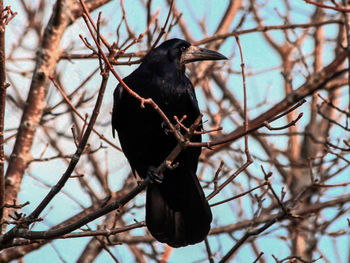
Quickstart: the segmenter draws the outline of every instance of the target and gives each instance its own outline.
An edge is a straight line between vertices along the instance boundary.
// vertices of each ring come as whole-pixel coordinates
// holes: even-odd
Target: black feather
[[[175,161],[179,164],[174,170],[165,170],[163,183],[153,183],[148,186],[146,205],[146,223],[149,230],[154,237],[161,242],[165,242],[171,246],[178,247],[197,243],[203,240],[209,232],[212,219],[212,214],[196,175],[199,156],[201,152],[201,148],[186,148],[178,156]],[[188,128],[196,119],[200,113],[193,86],[185,74],[185,65],[181,63],[181,56],[191,45],[187,42],[176,38],[165,42],[148,54],[138,68],[123,80],[134,91],[144,98],[152,98],[172,122],[175,116],[181,119],[184,115],[188,116],[183,122]],[[146,178],[150,167],[158,167],[178,143],[172,134],[165,132],[162,117],[147,103],[143,109],[141,103],[122,88],[119,84],[114,93],[114,103],[112,119],[112,127],[117,131],[122,148],[133,170],[137,172],[142,178]],[[194,135],[191,140],[197,142],[201,142],[201,135]]]

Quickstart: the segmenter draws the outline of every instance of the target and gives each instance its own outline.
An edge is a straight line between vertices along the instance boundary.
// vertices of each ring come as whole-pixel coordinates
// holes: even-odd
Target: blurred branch
[[[2,233],[3,228],[1,223],[3,219],[3,213],[5,201],[5,185],[4,168],[5,164],[4,145],[4,130],[5,110],[5,106],[6,90],[8,86],[6,82],[6,78],[5,49],[5,30],[4,11],[3,0],[0,0],[0,236]]]
[[[21,120],[21,123],[16,137],[16,141],[11,155],[6,173],[6,179],[8,183],[6,186],[6,202],[17,198],[24,172],[28,165],[31,158],[31,147],[44,110],[46,105],[46,97],[49,86],[49,76],[54,73],[60,54],[60,50],[59,46],[64,32],[70,24],[83,13],[75,2],[71,0],[58,0],[54,8],[50,19],[42,37],[42,41],[38,50],[35,68],[29,92]],[[90,0],[87,4],[89,8],[93,9],[109,1],[96,1]],[[7,209],[4,218],[6,219],[10,211]]]
[[[339,20],[329,20],[327,21],[321,21],[310,23],[294,24],[280,25],[260,26],[249,29],[246,29],[232,32],[223,34],[216,34],[212,36],[204,38],[204,39],[194,42],[195,45],[199,45],[204,44],[221,39],[225,39],[232,36],[248,34],[258,32],[265,32],[273,30],[286,30],[299,28],[303,28],[318,27],[331,24],[343,24],[343,21]]]
[[[304,0],[306,3],[317,6],[317,7],[321,7],[322,8],[334,10],[344,12],[350,12],[350,8],[349,10],[348,8],[337,5],[338,6],[332,6],[317,2],[310,0]]]
[[[83,152],[87,142],[97,118],[101,106],[104,93],[105,89],[107,85],[108,76],[108,72],[102,72],[102,80],[97,100],[90,121],[82,139],[65,172],[59,181],[50,191],[37,207],[26,219],[30,221],[37,218],[40,214],[54,197],[63,187],[70,177]],[[17,231],[21,232],[21,229],[12,228],[9,232],[4,235],[2,239],[2,243],[6,243],[15,237]],[[25,225],[25,219],[24,222]]]
[[[272,1],[228,1],[218,9],[216,1],[197,4],[167,0],[157,7],[154,0],[139,0],[135,5],[127,1],[94,0],[78,1],[64,0],[31,2],[20,0],[19,8],[20,22],[10,7],[3,8],[3,22],[10,37],[5,41],[7,58],[1,54],[4,44],[0,48],[0,59],[6,60],[6,69],[0,71],[10,84],[0,83],[0,91],[6,91],[6,102],[1,96],[0,113],[6,113],[5,129],[0,117],[0,156],[14,176],[6,177],[6,201],[1,207],[6,214],[1,223],[14,228],[0,238],[0,262],[23,261],[31,253],[40,254],[36,250],[54,241],[64,245],[72,238],[90,239],[81,249],[73,251],[77,263],[92,262],[104,253],[114,262],[132,259],[139,263],[177,260],[182,250],[172,249],[156,242],[145,227],[143,194],[136,197],[149,183],[148,179],[137,184],[127,167],[127,160],[111,147],[118,147],[109,140],[111,98],[106,99],[101,107],[101,115],[91,130],[88,124],[99,89],[94,73],[110,71],[123,88],[138,100],[141,107],[156,111],[164,120],[166,129],[173,134],[178,144],[155,170],[161,178],[163,171],[172,167],[174,159],[186,147],[204,147],[197,173],[206,195],[214,208],[212,228],[206,242],[192,247],[196,261],[237,261],[247,248],[254,252],[245,259],[250,262],[264,262],[270,244],[278,243],[286,247],[287,253],[272,255],[275,262],[297,261],[314,262],[322,256],[325,262],[346,261],[339,240],[347,234],[349,191],[350,183],[348,179],[350,143],[348,136],[348,74],[349,20],[346,1],[308,1],[312,6],[301,3],[306,9],[302,11],[296,2],[284,0],[277,4]],[[186,65],[186,72],[196,89],[203,116],[203,129],[198,128],[201,117],[189,127],[183,124],[185,116],[166,116],[167,108],[160,109],[153,100],[139,96],[123,83],[123,76],[140,64],[144,56],[164,39],[174,37],[183,38],[194,44],[222,51],[230,59],[224,63],[205,61]],[[33,191],[52,189],[35,211],[33,219],[26,215],[32,208],[25,205],[33,201]],[[81,211],[69,218],[55,216],[67,196],[71,213],[76,208]],[[74,22],[73,34],[60,43],[61,34]],[[7,191],[13,185],[23,201],[23,205]],[[320,240],[334,243],[334,253],[329,254]],[[90,138],[83,148],[84,134],[97,130],[102,132]],[[57,256],[64,262],[65,250],[53,244]],[[80,30],[82,17],[86,21],[91,37]],[[191,136],[202,134],[203,143],[190,142]],[[108,2],[103,11],[106,15],[89,13]],[[67,179],[73,177],[74,189],[68,184],[61,190]],[[33,185],[21,183],[24,174]],[[81,32],[82,44],[77,37],[76,29]],[[259,169],[262,163],[266,169],[262,175]],[[19,122],[22,113],[28,122]],[[107,141],[107,147],[101,145],[101,140]],[[62,17],[66,28],[60,26]],[[283,133],[273,130],[289,129]],[[268,238],[272,243],[260,242]]]
[[[85,124],[86,122],[85,118],[79,113],[79,112],[70,100],[67,95],[57,82],[53,77],[54,76],[49,76],[49,77],[55,86],[59,91],[68,105],[70,106],[73,111]],[[96,134],[104,141],[114,148],[119,151],[123,151],[122,150],[121,148],[117,146],[106,138],[105,137],[104,135],[100,133],[94,128],[92,128],[92,131]]]
[[[336,71],[346,58],[347,53],[344,50],[335,60],[322,70],[313,77],[308,80],[301,86],[292,93],[286,96],[283,100],[279,102],[273,107],[253,120],[249,121],[249,128],[248,133],[254,131],[259,128],[263,126],[263,122],[267,120],[268,121],[278,114],[287,110],[291,106],[300,100],[305,98],[310,95],[317,90],[322,89],[327,82],[338,76],[340,73]],[[217,152],[231,144],[231,142],[239,138],[245,134],[243,125],[234,131],[215,141],[206,143],[208,147],[212,148],[212,150],[206,150],[202,152],[201,159],[204,160]],[[220,146],[212,147],[216,145]]]

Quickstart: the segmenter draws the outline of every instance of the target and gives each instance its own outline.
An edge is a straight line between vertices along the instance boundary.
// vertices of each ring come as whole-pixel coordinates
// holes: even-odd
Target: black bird
[[[212,219],[211,211],[196,175],[198,160],[201,150],[198,146],[198,148],[186,148],[179,154],[175,161],[179,165],[174,169],[164,171],[162,183],[150,183],[147,189],[146,206],[146,223],[149,230],[156,239],[173,247],[179,247],[197,243],[203,240],[209,232]],[[226,57],[214,51],[194,46],[184,40],[172,39],[161,44],[146,55],[139,67],[123,80],[131,89],[144,98],[152,98],[167,116],[169,120],[174,121],[174,115],[181,119],[184,115],[188,116],[182,123],[188,127],[196,120],[200,113],[194,89],[192,84],[185,74],[185,63],[203,60],[217,60],[226,59]],[[119,139],[124,153],[127,158],[134,173],[137,172],[140,177],[154,176],[151,171],[160,165],[177,144],[176,140],[173,134],[167,132],[162,118],[149,104],[142,108],[139,100],[132,96],[119,84],[114,92],[114,102],[112,118],[113,135],[115,129],[118,133]],[[201,135],[193,135],[190,141],[201,142]]]

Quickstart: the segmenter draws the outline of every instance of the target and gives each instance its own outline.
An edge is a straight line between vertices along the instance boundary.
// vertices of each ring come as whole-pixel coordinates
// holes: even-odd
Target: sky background
[[[43,230],[74,215],[81,210],[80,205],[89,206],[91,201],[75,180],[68,180],[63,192],[57,196],[43,213],[44,223],[36,226],[34,230]],[[205,1],[201,0],[187,1],[176,0],[178,10],[182,13],[195,39],[200,41],[204,36],[196,21],[205,18],[209,26],[207,34],[212,36],[228,4],[227,0]],[[30,199],[31,204],[25,207],[24,211],[29,214],[49,190],[34,178],[39,178],[49,185],[54,185],[66,169],[61,160],[48,162],[44,172],[39,164],[32,164],[24,179],[20,199],[23,202]],[[256,109],[252,109],[249,113],[252,118],[269,108],[284,97],[281,88],[283,81],[279,68],[247,79],[248,107],[266,99],[266,91],[270,89],[268,101]],[[247,73],[258,72],[267,68],[277,68],[281,62],[279,58],[264,41],[260,33],[254,33],[240,36]],[[63,255],[66,262],[74,262],[79,256],[81,251],[89,240],[88,238],[58,240],[25,257],[25,262],[62,262],[54,250],[65,251]],[[291,249],[283,242],[279,242],[277,237],[288,238],[288,231],[275,225],[261,235],[257,241],[268,262],[274,262],[271,255],[288,256]],[[66,87],[72,87],[72,91],[87,76],[87,72],[92,72],[97,66],[97,60],[87,61],[61,61],[58,66],[59,70],[69,72],[69,77],[63,80]],[[118,171],[115,176],[109,178],[113,190],[118,190],[130,170],[123,154],[108,148],[106,154],[110,171]],[[111,42],[115,39],[114,29],[122,17],[118,1],[113,1],[100,9],[106,22],[102,30],[103,35]],[[139,33],[144,32],[146,19],[143,6],[137,0],[129,0],[124,3],[129,24],[133,31]],[[204,244],[176,249],[168,263],[193,262],[207,258]],[[21,34],[25,20],[18,1],[5,1],[5,5],[10,5],[18,14],[10,24],[6,34],[8,43],[15,42]],[[80,19],[65,32],[61,47],[63,50],[75,43],[80,43],[79,33],[91,40],[84,22]],[[231,209],[235,210],[235,202],[212,208],[215,222],[220,226],[240,220]],[[226,64],[235,71],[240,71],[240,60],[236,42],[232,37],[220,49],[221,53],[231,58]],[[98,120],[99,124],[109,123],[113,91],[118,82],[111,77],[104,98],[104,105]],[[296,23],[307,23],[314,9],[302,1],[294,1],[293,6],[297,11],[291,20]],[[213,251],[219,249],[217,239],[221,239],[222,251],[228,251],[233,245],[232,238],[226,235],[208,237]],[[233,262],[253,262],[256,257],[249,246],[243,246]],[[230,89],[235,91],[236,96],[243,102],[241,75],[231,75],[229,82]],[[110,248],[121,262],[134,262],[133,258],[124,246],[116,246]],[[17,127],[22,112],[10,110],[6,115],[6,128]],[[169,8],[160,0],[155,0],[152,7],[153,11],[160,9],[159,21],[163,25]],[[325,239],[320,242],[322,250],[331,259],[337,260],[331,239]],[[277,15],[262,14],[266,25],[279,25],[284,23]],[[64,117],[57,128],[64,133],[71,134],[71,125]],[[116,67],[117,72],[124,78],[138,66]],[[52,104],[61,100],[56,89],[51,88],[47,98]],[[28,69],[33,67],[34,61],[26,61],[9,66],[13,68]],[[99,84],[100,78],[97,74],[86,86],[87,93]],[[345,251],[349,250],[349,239],[346,237],[335,240]],[[210,201],[215,202],[232,195],[231,189],[225,189],[222,193]],[[24,87],[30,87],[30,78],[17,78],[15,82]],[[251,141],[250,150],[258,156],[262,154],[260,146]],[[95,262],[111,262],[110,256],[103,251]],[[302,48],[306,54],[313,50],[312,40],[305,42]],[[22,49],[15,57],[32,57],[34,52]],[[196,89],[201,110],[205,108],[202,90]],[[142,208],[136,216],[130,216],[130,220],[144,221],[144,212]],[[331,37],[336,34],[335,25],[325,26],[327,35]],[[252,171],[261,176],[260,163],[256,162],[251,165]],[[293,86],[297,87],[305,81],[301,75],[293,79]],[[33,33],[32,38],[28,35],[26,43],[29,47],[38,41]],[[90,140],[93,149],[101,143],[93,134]],[[110,126],[106,125],[104,135],[109,139],[113,140]],[[176,27],[171,33],[169,38],[175,37],[182,38],[180,31]],[[333,59],[333,51],[324,56],[325,65]],[[286,140],[281,137],[276,137],[276,143],[281,146],[286,145]],[[248,189],[247,181],[242,175],[238,181]],[[143,204],[145,195],[141,194],[136,199],[136,203]],[[244,23],[244,29],[255,27],[255,22]],[[276,10],[282,8],[280,0],[273,1]],[[239,202],[247,203],[246,207],[251,207],[249,198],[242,198]],[[64,147],[74,152],[72,142],[67,142]],[[39,148],[33,151],[34,157],[38,157],[43,150]],[[130,51],[136,51],[142,48],[142,44],[133,46]],[[273,36],[282,40],[281,32],[274,31]],[[10,153],[13,145],[9,144],[5,146],[5,152]],[[231,131],[233,126],[224,124],[224,131]],[[243,139],[233,143],[233,147],[242,145]],[[47,24],[51,11],[48,10],[46,18],[43,24]],[[250,217],[255,211],[247,210],[245,216]],[[273,124],[277,126],[285,124],[284,119]],[[76,204],[68,195],[73,195],[80,204]],[[244,231],[236,231],[234,237],[239,237]],[[276,181],[276,190],[279,194],[281,188]],[[54,151],[47,150],[46,155],[53,155]],[[333,191],[347,192],[349,188]],[[329,209],[329,216],[337,212]],[[11,50],[11,45],[7,44],[7,51]],[[73,53],[85,53],[80,49]],[[345,260],[347,253],[339,257]],[[97,13],[93,12],[93,18],[97,18]],[[342,226],[335,224],[334,230]],[[217,90],[217,98],[222,95]],[[135,233],[143,233],[139,228]],[[239,22],[238,18],[232,28]],[[37,141],[42,142],[39,135]],[[91,178],[92,186],[95,178]],[[240,193],[241,189],[237,189],[236,193]],[[303,118],[308,119],[307,113]],[[158,242],[157,246],[164,246]],[[272,233],[275,238],[271,239]],[[92,110],[86,109],[88,113]]]

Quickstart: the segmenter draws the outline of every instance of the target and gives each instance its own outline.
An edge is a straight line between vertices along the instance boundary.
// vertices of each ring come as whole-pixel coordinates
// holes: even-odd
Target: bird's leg
[[[156,183],[161,184],[163,181],[164,177],[162,173],[159,174],[157,171],[157,170],[154,166],[150,166],[148,169],[147,173],[147,177],[149,177],[152,183]]]

